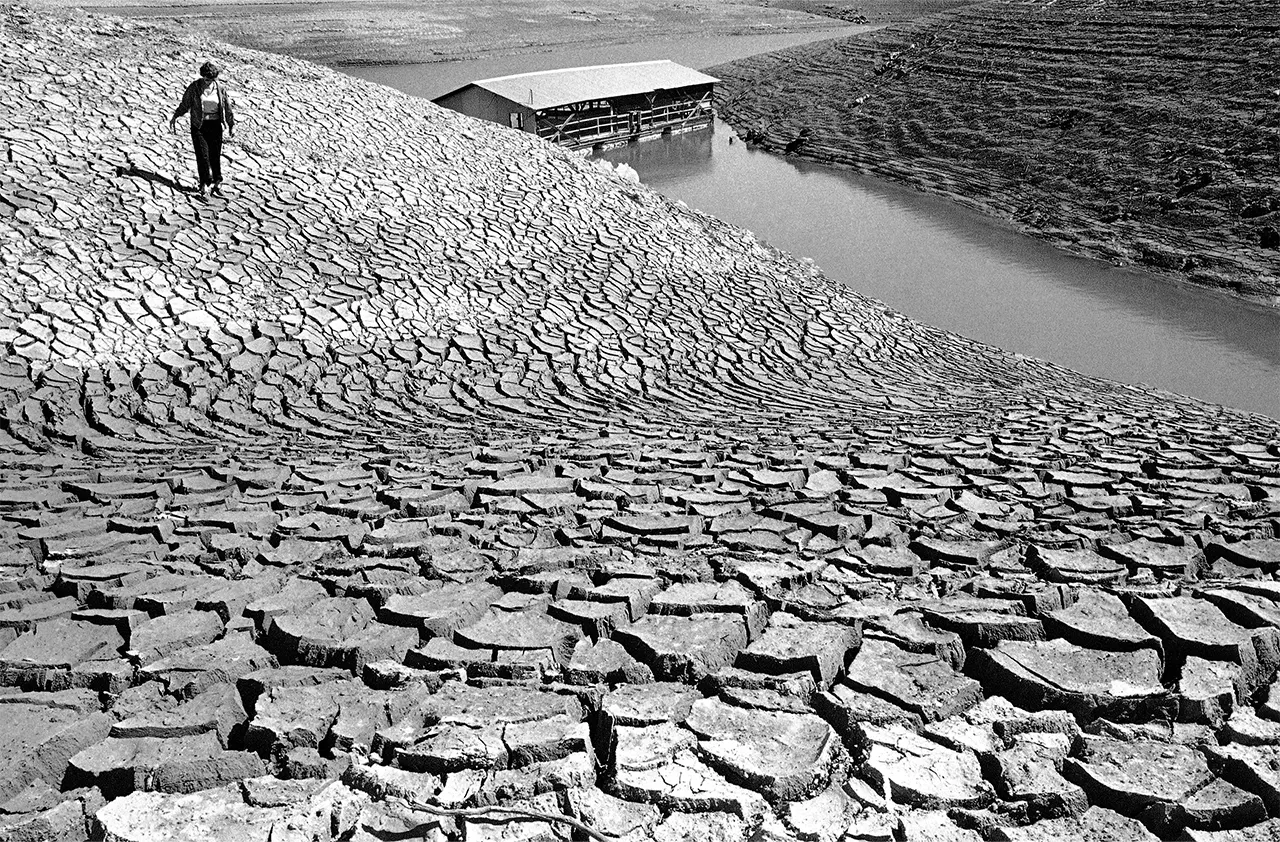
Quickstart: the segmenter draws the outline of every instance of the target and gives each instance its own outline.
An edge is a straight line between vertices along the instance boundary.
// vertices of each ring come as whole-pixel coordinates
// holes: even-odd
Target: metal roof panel
[[[537,110],[591,100],[638,94],[660,89],[671,89],[719,82],[715,78],[667,60],[651,61],[570,68],[511,75],[477,81],[437,98],[436,103],[468,87],[476,86],[509,100]]]

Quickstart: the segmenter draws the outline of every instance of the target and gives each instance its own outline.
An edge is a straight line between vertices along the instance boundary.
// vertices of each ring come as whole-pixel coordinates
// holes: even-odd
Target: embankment
[[[0,11],[0,642],[0,829],[5,839],[128,840],[548,839],[569,818],[624,840],[791,838],[1096,838],[1140,840],[1213,826],[1274,833],[1272,786],[1271,726],[1248,710],[1277,672],[1275,572],[1280,569],[1280,427],[1273,421],[1020,358],[908,320],[739,231],[533,138],[311,65],[136,22],[96,16],[49,16],[10,6]],[[227,199],[192,196],[189,138],[167,134],[168,114],[195,67],[213,56],[238,102],[241,140],[227,150]],[[524,810],[525,824],[485,810],[497,804]]]

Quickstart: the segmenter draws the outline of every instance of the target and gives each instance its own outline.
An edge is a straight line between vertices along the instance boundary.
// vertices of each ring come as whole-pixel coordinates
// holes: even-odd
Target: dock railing
[[[655,108],[588,116],[573,112],[537,112],[537,135],[548,141],[573,148],[591,144],[605,139],[641,135],[657,130],[674,129],[712,118],[712,97],[708,94],[699,99],[659,106]]]

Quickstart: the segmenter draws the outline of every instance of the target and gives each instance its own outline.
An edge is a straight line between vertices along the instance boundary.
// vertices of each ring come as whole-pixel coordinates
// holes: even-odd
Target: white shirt
[[[220,90],[216,81],[209,84],[201,95],[200,99],[203,115],[207,118],[212,118],[216,116],[220,108]]]

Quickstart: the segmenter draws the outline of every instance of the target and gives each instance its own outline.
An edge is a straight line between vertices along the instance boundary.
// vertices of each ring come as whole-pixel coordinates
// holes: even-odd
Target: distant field
[[[809,129],[795,154],[880,174],[986,211],[1074,251],[1125,263],[1276,304],[1280,301],[1280,251],[1275,246],[1280,210],[1280,9],[1273,0],[1056,0],[993,0],[909,24],[743,60],[712,70],[725,81],[720,97],[721,114],[740,128],[762,129],[768,145],[781,148]]]
[[[546,50],[562,45],[621,43],[645,38],[782,32],[831,27],[831,18],[792,9],[768,7],[764,2],[724,0],[682,0],[678,3],[655,0],[511,0],[342,0],[338,2],[241,2],[198,0],[140,3],[135,0],[107,0],[90,4],[77,0],[34,0],[33,5],[41,8],[78,7],[128,16],[174,20],[223,40],[332,65],[356,63],[415,63]]]
[[[907,22],[931,14],[973,4],[974,0],[765,0],[771,8],[795,10],[833,17],[857,23],[884,24]]]

